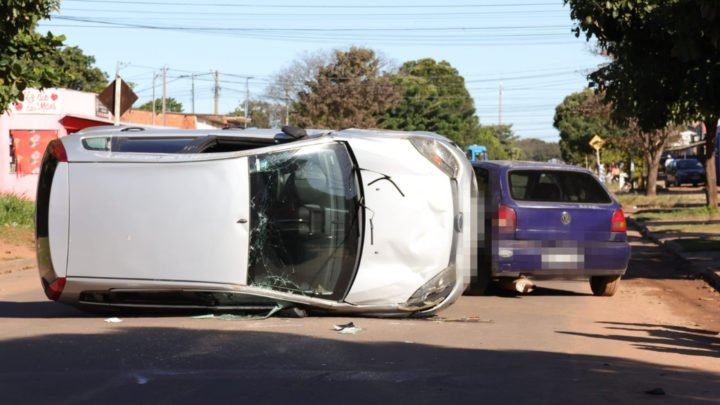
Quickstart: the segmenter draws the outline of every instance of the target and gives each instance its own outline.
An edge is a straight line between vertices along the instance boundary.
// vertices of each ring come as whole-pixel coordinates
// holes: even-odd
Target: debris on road
[[[439,317],[427,318],[429,320],[440,323],[450,322],[469,323],[491,323],[495,322],[491,319],[484,319],[478,316],[470,316],[466,317],[462,317],[450,318]]]
[[[356,334],[357,332],[362,331],[362,328],[355,326],[353,322],[348,322],[350,323],[338,325],[334,325],[334,329],[339,332],[337,333],[344,334]]]

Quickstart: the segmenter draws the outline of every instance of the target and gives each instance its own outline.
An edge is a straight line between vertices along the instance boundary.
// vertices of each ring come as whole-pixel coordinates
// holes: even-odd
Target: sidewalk
[[[627,218],[628,227],[632,228],[640,232],[644,238],[650,240],[686,261],[690,266],[690,272],[701,277],[718,291],[720,291],[720,251],[687,252],[674,240],[688,237],[699,236],[695,233],[653,233],[648,226],[652,227],[653,224],[663,224],[664,222],[658,221],[654,221],[647,224],[636,220],[629,216]]]

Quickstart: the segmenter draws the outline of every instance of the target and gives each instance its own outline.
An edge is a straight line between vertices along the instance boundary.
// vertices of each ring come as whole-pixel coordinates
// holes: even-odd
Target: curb
[[[689,264],[691,269],[691,273],[702,277],[705,281],[719,292],[720,292],[720,270],[705,266],[700,265],[688,258],[681,246],[672,240],[662,241],[648,229],[646,225],[631,218],[627,218],[627,223],[640,232],[643,237],[662,247],[667,251],[677,256]]]
[[[37,263],[36,258],[25,258],[23,259],[18,259],[0,262],[0,274],[11,273],[15,271],[25,270],[26,269],[36,267]]]

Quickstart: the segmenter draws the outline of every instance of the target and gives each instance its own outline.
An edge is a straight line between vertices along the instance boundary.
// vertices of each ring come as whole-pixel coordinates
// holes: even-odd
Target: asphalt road
[[[367,404],[380,403],[436,404],[457,401],[481,403],[576,403],[589,404],[626,403],[719,404],[720,396],[720,330],[715,329],[720,313],[706,313],[718,307],[719,295],[682,276],[682,264],[632,234],[635,257],[616,297],[592,297],[587,281],[556,281],[540,283],[538,290],[528,295],[497,294],[483,297],[464,297],[436,319],[386,319],[341,317],[273,318],[255,321],[195,319],[188,314],[130,316],[119,315],[120,323],[104,322],[110,316],[88,314],[44,299],[35,269],[0,275],[0,404],[68,404],[289,403]],[[363,329],[355,334],[339,334],[332,326],[351,321]],[[698,310],[697,298],[708,300]]]

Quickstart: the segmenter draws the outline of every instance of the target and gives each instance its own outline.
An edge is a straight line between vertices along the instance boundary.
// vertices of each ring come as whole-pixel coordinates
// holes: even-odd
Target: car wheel
[[[593,295],[598,296],[612,296],[616,293],[620,280],[620,275],[615,275],[611,276],[592,276],[590,279],[590,284]]]

